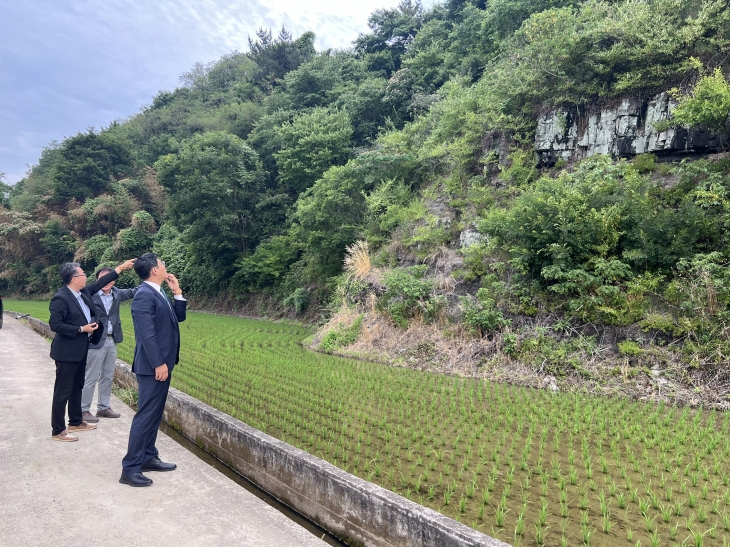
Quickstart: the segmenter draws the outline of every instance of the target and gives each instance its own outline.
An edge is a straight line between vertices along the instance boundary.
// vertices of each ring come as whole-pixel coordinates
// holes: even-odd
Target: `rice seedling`
[[[548,512],[548,502],[545,498],[541,499],[541,504],[540,508],[538,512],[538,522],[541,526],[545,526],[547,520]]]
[[[603,525],[602,529],[605,534],[609,534],[612,527],[612,524],[610,516],[610,511],[607,512],[607,513],[603,515]]]
[[[595,534],[596,530],[595,528],[591,528],[588,524],[581,524],[581,532],[584,546],[589,546],[590,544],[591,537]]]
[[[651,517],[647,514],[648,515],[644,515],[644,523],[646,531],[650,533],[654,532],[656,526],[655,522],[656,516]]]
[[[547,527],[544,527],[537,522],[534,524],[535,528],[535,542],[539,547],[544,545],[545,543],[544,537]]]
[[[704,547],[704,536],[711,530],[707,530],[704,532],[692,531],[690,535],[687,539],[692,539],[694,547]]]
[[[498,527],[502,528],[504,524],[504,520],[506,515],[509,510],[506,508],[506,504],[502,500],[498,505],[496,509],[495,516],[495,522]]]
[[[662,520],[666,523],[670,522],[673,512],[673,508],[669,505],[665,506],[661,504],[659,504],[659,510],[662,517]]]
[[[638,504],[639,512],[644,518],[646,516],[649,509],[649,501],[642,498],[638,500]]]
[[[588,510],[581,512],[581,525],[586,525],[590,522]]]
[[[517,536],[522,536],[524,533],[525,519],[525,515],[524,511],[521,511],[517,519],[514,535]]]

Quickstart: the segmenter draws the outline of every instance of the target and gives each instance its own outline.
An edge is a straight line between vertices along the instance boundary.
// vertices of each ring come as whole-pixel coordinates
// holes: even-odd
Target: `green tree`
[[[80,133],[63,141],[53,168],[52,174],[54,198],[60,201],[67,201],[71,199],[83,200],[97,195],[103,192],[114,178],[120,178],[131,170],[132,164],[131,152],[127,145],[108,132],[97,133],[92,128],[85,133]]]
[[[356,84],[368,75],[361,63],[351,52],[328,51],[323,52],[284,76],[282,88],[276,91],[282,98],[272,97],[272,101],[282,108],[291,110],[311,108],[319,106],[328,106],[336,99],[338,89],[345,84]]]
[[[87,199],[81,206],[68,212],[68,216],[72,223],[75,231],[78,235],[84,238],[99,234],[115,234],[120,230],[128,226],[132,220],[132,216],[139,205],[129,191],[120,183],[112,183],[111,188],[114,192],[107,194],[102,194],[96,197]]]
[[[75,257],[82,265],[85,269],[94,270],[100,264],[105,253],[113,247],[114,239],[108,235],[94,235],[83,242],[82,246],[77,251]]]
[[[152,247],[154,234],[157,232],[157,226],[151,215],[145,211],[136,211],[132,217],[131,226],[119,231],[114,242],[114,257],[120,261],[124,257],[136,257],[150,251]]]
[[[191,260],[206,264],[213,274],[212,280],[222,282],[232,270],[234,264],[238,257],[246,254],[258,242],[259,228],[255,222],[255,209],[262,186],[263,175],[257,154],[238,137],[222,132],[208,132],[184,141],[179,152],[162,158],[156,164],[159,180],[169,191],[169,214],[174,225],[183,231],[185,240],[188,244]]]
[[[44,234],[40,241],[49,257],[51,264],[60,264],[68,261],[73,258],[76,247],[76,243],[68,229],[64,225],[60,218],[53,217],[44,223]]]
[[[4,207],[9,208],[10,204],[10,198],[11,192],[13,187],[10,185],[4,182],[5,178],[5,173],[0,171],[0,207]]]
[[[238,270],[233,279],[233,283],[241,289],[246,291],[261,290],[278,286],[283,280],[290,267],[299,258],[302,248],[301,243],[287,233],[281,236],[275,236],[261,243],[251,255],[243,257],[237,263]]]
[[[278,167],[280,184],[283,190],[297,194],[302,192],[312,185],[331,166],[345,163],[350,153],[350,141],[353,129],[347,114],[341,111],[332,111],[322,108],[316,108],[309,113],[302,114],[290,122],[286,122],[279,128],[279,136],[281,140],[281,149],[274,155]]]
[[[350,52],[338,51],[334,52],[327,50],[293,71],[286,74],[283,83],[267,101],[268,110],[294,111],[317,107],[331,107],[345,111],[349,115],[353,128],[353,139],[356,144],[366,144],[375,138],[380,127],[384,125],[388,117],[393,118],[394,112],[383,100],[387,79],[376,76],[366,70],[365,63]]]
[[[368,25],[371,31],[367,34],[360,34],[354,43],[356,52],[364,57],[372,70],[384,70],[388,76],[395,70],[399,70],[401,59],[423,23],[423,9],[419,0],[401,0],[397,7],[393,9],[379,9],[372,13],[368,19]]]
[[[265,115],[257,121],[253,129],[246,139],[247,144],[259,155],[265,174],[266,187],[273,189],[276,187],[276,182],[278,178],[278,170],[275,155],[282,146],[280,131],[282,124],[291,121],[295,115],[295,111],[277,110],[275,112]]]
[[[313,57],[316,53],[314,47],[315,35],[311,32],[307,32],[295,40],[283,26],[277,37],[273,39],[271,30],[260,28],[256,33],[256,39],[252,40],[249,36],[249,51],[248,56],[258,65],[251,77],[254,84],[267,91],[271,90],[277,82],[283,78],[285,74],[295,69],[304,62]]]
[[[10,197],[10,204],[13,210],[27,212],[33,212],[38,206],[46,201],[53,193],[52,170],[60,154],[59,143],[53,141],[43,149],[37,164],[33,165],[26,176],[17,183]]]
[[[712,130],[722,137],[726,138],[730,121],[730,85],[719,67],[711,74],[707,74],[702,77],[689,95],[681,97],[678,105],[672,113],[672,122],[677,125],[689,126],[702,126]]]
[[[303,243],[305,251],[318,274],[324,277],[337,275],[341,270],[346,247],[354,242],[362,230],[362,224],[366,208],[362,180],[355,176],[352,169],[348,166],[329,168],[320,179],[300,197],[296,204],[296,209],[293,215],[294,224],[292,233]]]

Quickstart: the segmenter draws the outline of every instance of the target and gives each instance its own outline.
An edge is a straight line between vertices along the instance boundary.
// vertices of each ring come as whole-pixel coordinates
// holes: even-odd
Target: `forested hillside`
[[[648,97],[668,90],[678,105],[666,126],[704,126],[727,144],[730,109],[730,9],[726,0],[581,1],[577,0],[450,0],[429,10],[405,0],[396,9],[375,11],[368,20],[371,31],[356,38],[350,50],[317,51],[315,35],[260,30],[245,54],[236,52],[182,75],[178,89],[160,92],[138,113],[98,131],[91,129],[48,146],[22,182],[6,187],[0,215],[0,292],[22,295],[45,295],[60,284],[57,265],[74,258],[88,271],[154,249],[178,276],[185,291],[195,302],[224,301],[236,307],[264,294],[294,315],[334,318],[321,341],[329,352],[356,342],[362,331],[380,321],[397,332],[435,324],[440,336],[480,341],[467,367],[513,360],[535,372],[590,381],[595,373],[581,363],[599,358],[601,337],[610,330],[624,362],[691,367],[725,385],[730,321],[730,274],[727,270],[730,214],[730,160],[722,154],[680,161],[649,155],[625,158],[599,157],[538,169],[533,147],[538,116],[553,108],[571,109],[612,104],[625,97]],[[443,367],[452,357],[428,345],[401,359]],[[399,351],[377,346],[395,360]]]

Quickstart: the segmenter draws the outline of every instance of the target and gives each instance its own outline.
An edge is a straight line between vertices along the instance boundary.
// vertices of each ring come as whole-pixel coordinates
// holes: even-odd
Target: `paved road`
[[[132,488],[118,483],[133,412],[116,399],[112,399],[112,407],[123,414],[119,419],[102,419],[97,430],[79,433],[79,442],[62,443],[51,440],[50,414],[55,367],[49,356],[49,342],[7,315],[0,333],[0,545],[25,546],[150,546],[165,547],[234,545],[239,546],[323,546],[323,542],[200,460],[161,432],[157,444],[163,460],[178,463],[178,470],[166,473],[148,473],[155,483],[149,488]]]

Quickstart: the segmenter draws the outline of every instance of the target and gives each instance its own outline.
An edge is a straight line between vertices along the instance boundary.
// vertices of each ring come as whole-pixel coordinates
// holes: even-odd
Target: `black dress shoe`
[[[122,473],[121,477],[119,481],[120,483],[129,485],[135,487],[143,487],[152,485],[153,481],[141,473],[134,473],[130,474]]]
[[[176,469],[176,464],[172,463],[167,463],[163,462],[158,458],[153,458],[141,466],[143,472],[148,471],[171,471]]]

